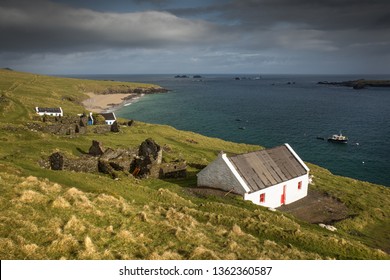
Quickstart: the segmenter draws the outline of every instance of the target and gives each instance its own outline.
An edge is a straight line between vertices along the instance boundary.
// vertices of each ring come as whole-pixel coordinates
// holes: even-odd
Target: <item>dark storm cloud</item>
[[[50,52],[66,52],[99,50],[105,48],[160,48],[165,46],[193,44],[214,40],[219,29],[217,25],[205,21],[180,18],[167,12],[151,11],[126,13],[100,12],[87,9],[74,8],[41,0],[43,1],[34,1],[34,6],[31,2],[23,1],[17,1],[18,5],[14,5],[14,2],[7,1],[0,4],[0,37],[2,38],[1,51]]]
[[[389,16],[390,2],[386,0],[375,0],[371,1],[353,0],[297,0],[293,1],[289,0],[235,0],[227,3],[221,3],[218,5],[202,8],[204,12],[208,10],[219,10],[222,17],[237,22],[246,27],[260,28],[272,26],[281,23],[287,23],[304,26],[309,26],[312,28],[324,30],[341,29],[367,29],[384,28],[386,29],[390,27],[390,20]],[[201,10],[192,9],[192,12],[200,12]],[[187,9],[188,14],[191,9]],[[185,14],[185,9],[181,11]]]
[[[292,50],[300,49],[305,50],[333,51],[346,49],[357,46],[361,49],[377,49],[382,53],[387,51],[383,46],[390,46],[390,1],[386,0],[363,1],[359,0],[271,0],[234,0],[229,2],[221,1],[209,6],[171,10],[176,16],[198,16],[213,15],[213,21],[230,26],[230,32],[242,34],[241,38],[245,39],[245,43],[241,43],[239,47],[251,50],[273,48],[278,48]]]
[[[65,57],[69,66],[80,60],[89,65],[104,64],[109,65],[114,59],[117,67],[126,68],[125,62],[127,57],[133,61],[138,57],[139,66],[146,67],[142,62],[148,63],[153,71],[159,66],[170,64],[172,70],[176,64],[200,73],[202,69],[213,69],[217,71],[258,71],[271,69],[275,72],[294,71],[296,65],[302,65],[301,72],[326,68],[328,73],[332,67],[348,72],[370,65],[370,71],[390,73],[390,1],[331,0],[200,0],[191,2],[175,0],[122,1],[84,0],[39,0],[35,1],[19,0],[1,0],[0,5],[0,59],[12,65],[39,63],[39,59],[53,63]],[[107,57],[105,63],[102,54]],[[17,62],[14,57],[20,58]]]

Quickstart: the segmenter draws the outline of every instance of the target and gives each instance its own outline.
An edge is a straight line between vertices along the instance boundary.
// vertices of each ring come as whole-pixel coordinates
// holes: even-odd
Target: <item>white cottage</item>
[[[102,115],[104,117],[105,121],[105,122],[107,125],[111,125],[116,121],[116,117],[114,112],[109,112],[111,113],[103,113],[99,114]]]
[[[36,113],[41,116],[47,115],[50,116],[63,116],[63,111],[61,107],[54,108],[40,107],[35,107]]]
[[[258,205],[275,208],[287,204],[294,202],[307,196],[309,179],[309,169],[306,165],[288,144],[269,149],[252,152],[229,157],[225,153],[221,152],[218,158],[197,174],[197,185],[200,187],[211,187],[243,195],[245,200],[249,200]]]

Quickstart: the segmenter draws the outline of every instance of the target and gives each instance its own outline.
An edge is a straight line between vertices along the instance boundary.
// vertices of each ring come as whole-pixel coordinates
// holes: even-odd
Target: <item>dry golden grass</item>
[[[176,204],[183,205],[190,207],[194,207],[195,205],[192,201],[184,198],[180,196],[176,193],[169,191],[171,190],[161,188],[158,191],[158,195],[160,200],[161,198],[164,202],[165,203],[170,203],[174,205]]]
[[[18,200],[23,203],[31,203],[44,204],[48,202],[49,198],[46,196],[42,194],[32,190],[25,190],[27,191],[23,191],[19,199]]]
[[[66,209],[71,207],[71,204],[64,198],[65,197],[59,196],[53,201],[52,206],[53,208]]]
[[[150,255],[149,255],[148,259],[151,260],[182,260],[182,256],[179,254],[175,252],[170,251],[166,251],[161,254],[154,252]]]
[[[47,249],[47,253],[52,256],[56,256],[58,259],[61,258],[65,259],[74,258],[76,253],[80,250],[80,246],[78,241],[76,238],[69,234],[65,234],[60,237],[60,238],[55,240],[49,245]]]
[[[77,216],[72,215],[72,216],[65,225],[64,228],[64,233],[67,234],[72,234],[78,236],[82,235],[86,230],[86,227],[83,222],[76,217]]]
[[[180,212],[175,209],[171,207],[170,207],[168,211],[166,212],[165,216],[170,225],[175,226],[188,227],[193,228],[197,226],[198,222],[191,216],[184,213]]]
[[[333,248],[356,248],[356,243],[336,235],[326,236],[305,229],[297,222],[279,213],[270,213],[256,209],[252,211],[232,205],[225,205],[219,202],[202,202],[202,207],[170,190],[161,188],[154,190],[155,196],[148,197],[148,203],[137,203],[134,198],[130,201],[121,196],[115,196],[105,193],[96,194],[84,191],[74,187],[67,188],[48,180],[30,176],[25,178],[1,173],[1,183],[6,184],[6,211],[0,212],[0,256],[4,259],[10,258],[25,259],[201,259],[311,259],[330,258],[298,248],[293,242],[307,242],[311,244],[324,244]],[[277,242],[264,237],[276,236]],[[376,256],[387,256],[382,252],[376,252]],[[361,243],[362,249],[367,250]],[[380,216],[382,211],[377,211]]]
[[[241,236],[244,235],[244,234],[241,229],[238,225],[234,224],[232,228],[231,233],[237,236]]]
[[[189,259],[196,260],[218,260],[220,259],[217,254],[213,251],[209,249],[208,249],[201,245],[201,246],[196,247],[191,254]]]
[[[64,193],[64,197],[72,206],[85,210],[93,210],[93,206],[87,195],[83,192],[73,187]]]

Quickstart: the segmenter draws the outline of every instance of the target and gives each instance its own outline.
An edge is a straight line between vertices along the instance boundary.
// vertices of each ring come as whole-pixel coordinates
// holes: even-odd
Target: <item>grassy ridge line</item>
[[[61,106],[66,114],[73,115],[86,111],[80,102],[88,98],[85,92],[92,92],[99,93],[108,88],[115,90],[142,88],[160,88],[157,85],[127,82],[109,81],[98,81],[46,76],[0,69],[0,96],[3,96],[0,106],[2,115],[1,122],[16,122],[28,120],[35,112],[34,110],[36,106],[43,107],[52,107]]]
[[[163,155],[166,160],[182,158],[190,163],[205,164],[213,160],[221,149],[229,153],[240,153],[261,148],[257,146],[229,142],[184,131],[179,131],[171,127],[136,122],[136,126],[123,128],[119,134],[96,135],[92,134],[74,138],[62,137],[31,131],[22,125],[4,123],[0,125],[0,187],[1,191],[0,202],[0,258],[5,259],[41,258],[46,259],[134,259],[250,259],[254,258],[297,259],[335,258],[340,259],[388,259],[389,255],[365,246],[382,247],[390,241],[389,232],[390,198],[388,188],[334,175],[328,171],[310,164],[315,184],[311,187],[335,196],[349,206],[353,218],[337,223],[338,232],[331,233],[282,213],[272,213],[239,198],[197,197],[186,191],[188,187],[195,186],[197,169],[191,167],[189,178],[181,180],[138,180],[122,177],[116,182],[102,175],[54,171],[40,168],[36,162],[57,150],[76,157],[88,149],[93,138],[102,141],[106,147],[135,147],[146,138],[152,137],[168,151]],[[14,84],[17,89],[18,77],[11,81],[0,79],[0,83],[8,83],[7,89]],[[34,95],[39,88],[38,84],[30,94]]]

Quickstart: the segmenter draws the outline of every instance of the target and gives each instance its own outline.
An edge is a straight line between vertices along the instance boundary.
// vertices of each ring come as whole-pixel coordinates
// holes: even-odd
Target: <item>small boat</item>
[[[347,143],[348,139],[347,137],[341,134],[341,131],[340,134],[335,134],[328,138],[329,143],[330,142],[339,143]]]

